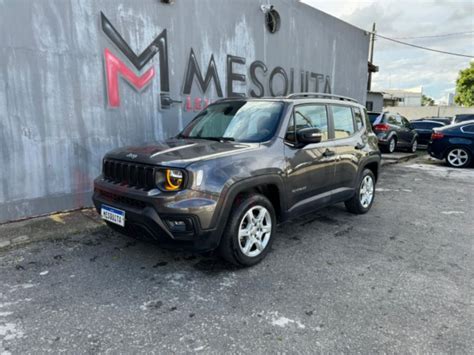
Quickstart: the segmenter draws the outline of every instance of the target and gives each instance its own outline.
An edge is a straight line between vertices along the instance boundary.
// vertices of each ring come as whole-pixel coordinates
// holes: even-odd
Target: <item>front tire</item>
[[[363,172],[356,191],[355,195],[350,199],[345,202],[346,209],[350,212],[354,214],[363,214],[367,213],[370,209],[374,201],[375,195],[375,177],[372,171],[366,168]]]
[[[272,245],[275,232],[276,222],[276,216],[275,211],[271,203],[265,196],[258,194],[247,194],[242,196],[237,200],[239,201],[233,208],[219,246],[219,254],[226,260],[233,264],[244,267],[254,265],[260,262],[268,253]]]
[[[418,142],[416,138],[415,138],[410,148],[410,152],[412,153],[416,153],[418,146]]]
[[[458,168],[464,168],[470,165],[470,164],[472,160],[472,156],[469,150],[459,147],[452,147],[454,148],[450,148],[446,154],[446,160],[447,164],[451,167]]]

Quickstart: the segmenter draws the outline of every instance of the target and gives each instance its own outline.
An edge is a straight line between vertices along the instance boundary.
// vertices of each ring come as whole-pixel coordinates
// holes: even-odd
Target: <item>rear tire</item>
[[[446,154],[446,161],[449,166],[455,168],[463,168],[468,167],[471,163],[472,159],[472,155],[470,151],[464,148],[460,147],[451,147]]]
[[[265,258],[271,248],[274,238],[276,223],[276,216],[275,211],[271,203],[265,196],[258,194],[246,194],[239,198],[239,202],[234,205],[220,243],[218,250],[221,257],[233,264],[243,267],[255,265]]]
[[[363,214],[367,213],[370,209],[374,201],[375,197],[375,186],[376,182],[375,177],[372,171],[366,168],[363,172],[358,184],[355,195],[350,199],[345,202],[346,209],[351,213],[356,214]]]
[[[386,146],[384,146],[382,150],[386,153],[390,153],[390,154],[394,152],[396,148],[397,141],[395,137],[391,137],[393,138],[390,138]]]
[[[412,153],[415,153],[417,151],[418,145],[417,139],[415,138],[411,146],[409,151]]]

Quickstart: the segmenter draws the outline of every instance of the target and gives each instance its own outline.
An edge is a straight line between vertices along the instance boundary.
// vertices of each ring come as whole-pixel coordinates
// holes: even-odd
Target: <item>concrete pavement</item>
[[[449,169],[440,164],[411,163],[386,166],[378,184],[375,204],[368,214],[361,216],[348,215],[341,204],[279,226],[272,252],[261,264],[249,269],[236,269],[215,258],[163,250],[153,245],[133,241],[101,227],[52,240],[46,240],[0,251],[0,353],[151,353],[187,352],[220,353],[229,352],[252,353],[287,352],[293,353],[336,352],[355,353],[394,352],[398,353],[417,352],[470,353],[473,348],[473,241],[474,169]]]

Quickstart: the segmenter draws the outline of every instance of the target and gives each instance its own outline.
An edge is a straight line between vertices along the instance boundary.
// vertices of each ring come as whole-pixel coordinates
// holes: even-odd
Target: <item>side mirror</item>
[[[302,144],[303,145],[312,144],[321,142],[322,138],[322,133],[320,129],[311,127],[312,128],[307,128],[301,129],[297,131],[297,137],[298,143]]]

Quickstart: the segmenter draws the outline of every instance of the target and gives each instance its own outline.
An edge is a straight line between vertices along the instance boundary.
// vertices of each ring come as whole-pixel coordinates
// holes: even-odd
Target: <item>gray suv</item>
[[[217,249],[222,257],[236,265],[247,266],[255,264],[264,258],[269,251],[274,238],[277,224],[292,218],[343,201],[350,213],[365,214],[373,204],[381,157],[365,108],[353,99],[327,94],[291,94],[284,98],[253,99],[237,98],[219,100],[201,111],[178,136],[153,145],[121,148],[109,152],[103,159],[103,173],[95,180],[93,200],[97,210],[110,227],[126,235],[160,242],[164,245],[204,252]]]

